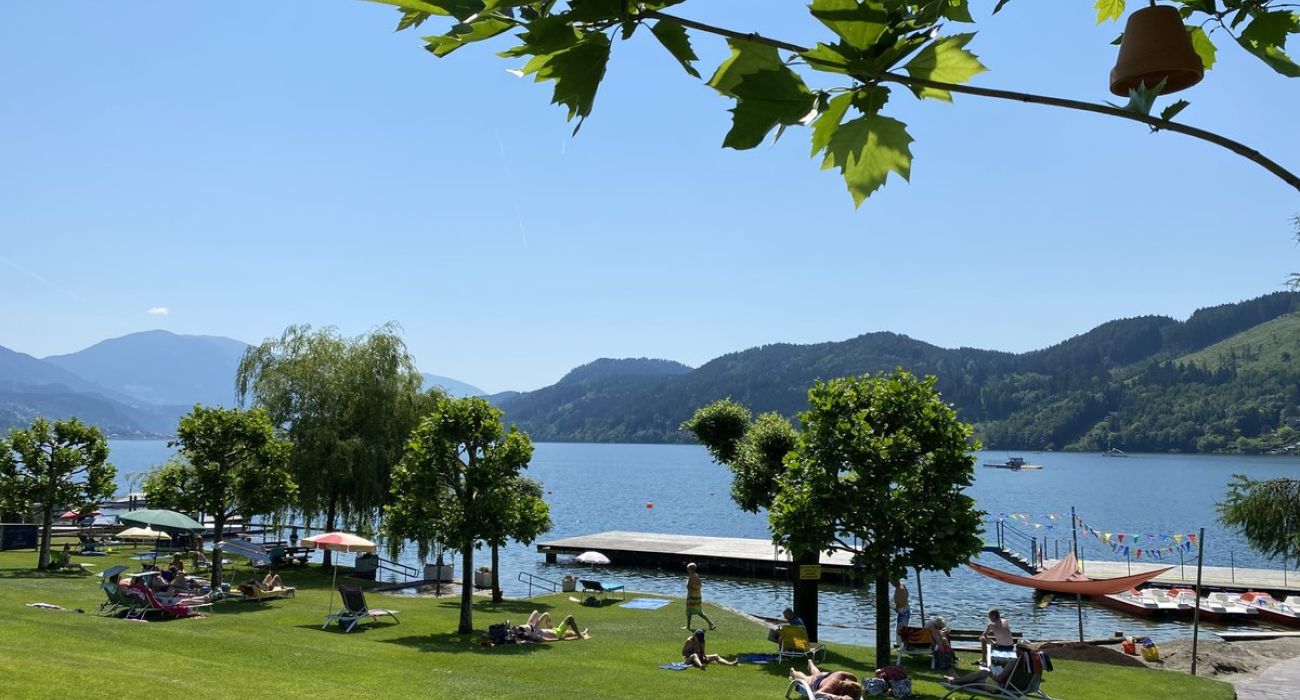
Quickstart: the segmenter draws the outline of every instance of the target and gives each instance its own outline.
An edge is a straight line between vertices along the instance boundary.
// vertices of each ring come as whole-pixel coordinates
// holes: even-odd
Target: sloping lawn
[[[330,578],[316,567],[282,570],[286,584],[298,587],[297,598],[266,603],[219,602],[207,618],[138,623],[94,615],[104,596],[94,575],[34,572],[34,552],[0,552],[0,697],[17,698],[86,695],[117,697],[181,693],[188,697],[269,697],[492,698],[780,698],[784,692],[787,665],[746,665],[677,672],[656,669],[659,664],[676,661],[684,636],[682,600],[655,611],[629,610],[612,603],[598,608],[582,607],[563,594],[492,605],[486,598],[475,602],[475,629],[508,619],[518,624],[534,609],[548,610],[556,622],[570,612],[593,635],[587,641],[483,648],[480,634],[457,636],[458,601],[371,593],[368,604],[400,611],[400,625],[385,621],[364,623],[351,634],[319,629],[329,606]],[[1067,700],[1130,698],[1233,698],[1229,684],[1167,672],[1059,660],[1043,686],[1053,696]],[[771,651],[762,626],[721,609],[707,610],[720,627],[708,637],[709,651],[726,655]],[[824,666],[867,675],[870,649],[832,644]],[[911,666],[917,697],[942,697],[937,674],[918,664]],[[102,570],[116,563],[134,564],[122,555],[80,559]],[[85,615],[25,607],[34,601],[87,610]],[[236,576],[249,577],[245,567]]]

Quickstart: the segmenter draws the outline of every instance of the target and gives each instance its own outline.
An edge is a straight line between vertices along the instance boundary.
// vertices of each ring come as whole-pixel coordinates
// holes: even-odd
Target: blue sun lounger
[[[581,580],[578,582],[582,585],[584,592],[599,594],[599,598],[603,601],[607,594],[618,592],[621,600],[625,600],[625,592],[623,584],[615,584],[593,580]]]

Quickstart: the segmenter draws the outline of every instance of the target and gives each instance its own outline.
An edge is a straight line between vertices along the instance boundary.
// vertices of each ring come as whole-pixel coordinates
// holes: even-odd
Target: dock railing
[[[529,588],[528,597],[532,597],[533,593],[533,587],[536,586],[553,593],[560,592],[562,585],[549,579],[527,572],[521,572],[517,576],[519,581],[528,584]]]

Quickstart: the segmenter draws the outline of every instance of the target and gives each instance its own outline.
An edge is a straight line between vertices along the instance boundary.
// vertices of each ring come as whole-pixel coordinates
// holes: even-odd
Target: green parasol
[[[167,510],[144,509],[129,512],[121,515],[119,520],[129,524],[149,526],[158,529],[186,531],[193,533],[201,533],[205,531],[205,527],[188,516],[178,512]]]

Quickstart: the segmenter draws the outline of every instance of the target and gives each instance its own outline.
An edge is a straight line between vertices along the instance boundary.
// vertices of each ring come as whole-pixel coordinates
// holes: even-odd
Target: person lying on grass
[[[855,700],[860,697],[863,691],[863,686],[855,675],[847,672],[839,672],[823,671],[817,668],[811,659],[808,659],[808,673],[801,673],[793,668],[789,669],[789,679],[806,682],[817,700]]]
[[[705,634],[703,629],[696,629],[686,640],[682,648],[682,654],[686,662],[691,666],[704,669],[709,662],[716,662],[730,666],[736,666],[738,661],[725,659],[719,655],[706,653],[705,642]]]
[[[571,640],[586,639],[588,635],[586,629],[580,630],[573,615],[566,616],[559,626],[552,628],[550,614],[534,610],[528,618],[528,622],[516,628],[517,636],[525,641],[536,642],[567,641]]]

